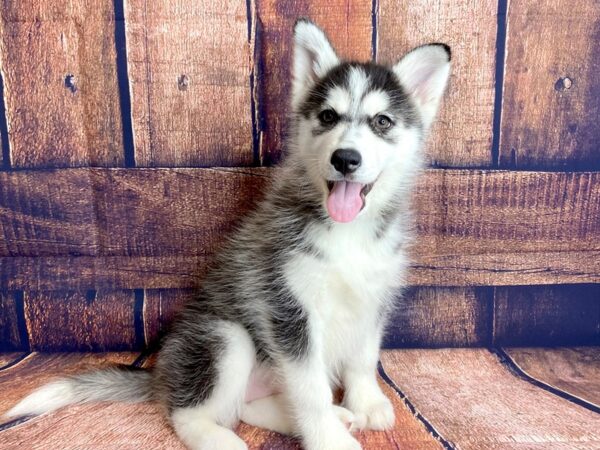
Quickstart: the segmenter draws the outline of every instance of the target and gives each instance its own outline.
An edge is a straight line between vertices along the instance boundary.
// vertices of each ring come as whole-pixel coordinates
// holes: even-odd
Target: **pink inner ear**
[[[412,90],[414,95],[423,101],[428,100],[430,88],[429,83],[435,71],[433,68],[427,67],[423,67],[413,73],[413,77],[414,83],[410,82],[414,86]]]

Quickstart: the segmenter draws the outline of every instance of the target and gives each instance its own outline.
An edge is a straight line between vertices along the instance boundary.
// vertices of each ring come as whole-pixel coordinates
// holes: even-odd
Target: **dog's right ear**
[[[306,19],[299,19],[294,26],[294,42],[292,76],[293,77],[292,94],[292,107],[296,109],[308,91],[320,77],[324,76],[329,70],[339,64],[339,59],[324,32],[312,22]]]

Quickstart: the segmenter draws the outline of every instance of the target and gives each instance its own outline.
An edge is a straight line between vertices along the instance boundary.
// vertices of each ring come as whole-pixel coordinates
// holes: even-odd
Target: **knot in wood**
[[[77,92],[77,80],[74,74],[68,74],[65,78],[64,82],[65,88],[69,89],[73,94]]]
[[[189,85],[189,78],[187,75],[183,74],[182,75],[178,77],[178,89],[181,91],[186,91]]]
[[[561,92],[567,90],[571,88],[573,84],[573,80],[568,77],[564,77],[558,79],[555,84],[555,90]]]

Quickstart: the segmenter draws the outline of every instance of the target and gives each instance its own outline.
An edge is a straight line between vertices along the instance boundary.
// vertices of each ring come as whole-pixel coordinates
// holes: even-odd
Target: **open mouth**
[[[333,220],[344,223],[352,221],[364,207],[366,203],[366,197],[373,187],[373,183],[365,184],[344,180],[327,181],[327,185],[329,192],[326,204],[328,213]]]

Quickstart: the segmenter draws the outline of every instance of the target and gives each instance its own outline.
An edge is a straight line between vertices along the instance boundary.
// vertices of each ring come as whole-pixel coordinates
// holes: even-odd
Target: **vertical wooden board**
[[[145,291],[145,299],[143,312],[144,328],[144,333],[146,341],[146,346],[152,347],[168,328],[176,313],[182,306],[182,305],[193,297],[194,293],[193,289],[149,289]]]
[[[132,116],[136,153],[135,158],[137,166],[216,166],[249,165],[253,162],[250,76],[252,64],[248,32],[246,1],[228,0],[222,2],[173,0],[157,2],[146,0],[132,0],[126,3],[127,40],[128,44],[128,66],[132,97]]]
[[[384,342],[384,348],[419,347],[448,347],[481,346],[487,345],[491,335],[490,318],[491,313],[488,300],[488,290],[481,288],[424,287],[410,289],[398,299],[390,320]]]
[[[27,350],[27,342],[23,342],[21,330],[19,328],[19,314],[18,310],[19,306],[18,297],[18,293],[14,291],[0,291],[0,351]]]
[[[377,61],[393,64],[409,50],[419,45],[434,42],[448,43],[452,50],[452,73],[446,95],[443,100],[438,118],[431,131],[427,152],[432,164],[444,166],[471,166],[488,167],[492,164],[491,150],[494,97],[497,2],[490,0],[470,0],[462,2],[442,1],[435,2],[394,0],[379,0],[377,27]]]
[[[116,62],[114,9],[112,0],[92,0],[85,2],[40,2],[33,0],[25,0],[17,2],[5,2],[1,8],[0,47],[0,65],[4,78],[4,87],[12,167],[83,166],[94,165],[107,166],[121,166],[124,160],[121,117]]]
[[[138,345],[136,337],[135,299],[133,291],[92,291],[82,292],[70,291],[64,292],[44,291],[24,292],[25,315],[31,348],[36,351],[114,351],[135,349]]]
[[[588,170],[590,166],[600,167],[600,153],[598,147],[600,132],[598,121],[600,113],[600,5],[597,1],[581,0],[539,0],[534,2],[509,2],[501,134],[500,141],[500,166],[505,167],[534,168],[576,168]]]
[[[495,288],[494,344],[499,345],[516,345],[520,346],[535,345],[545,346],[558,345],[600,345],[600,285],[562,285],[554,286],[501,287]]]
[[[324,29],[339,55],[352,60],[369,61],[372,56],[372,0],[334,0],[326,2],[320,2],[316,0],[304,0],[292,2],[286,2],[282,0],[256,0],[257,16],[257,43],[258,51],[256,72],[257,76],[258,90],[259,119],[261,136],[260,153],[261,163],[267,165],[277,162],[281,157],[288,120],[291,79],[292,45],[293,26],[298,17],[308,17]]]

